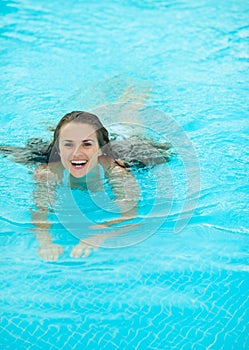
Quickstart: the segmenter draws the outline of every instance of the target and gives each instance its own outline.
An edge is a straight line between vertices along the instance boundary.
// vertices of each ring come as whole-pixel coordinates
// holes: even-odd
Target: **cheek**
[[[67,160],[71,152],[69,152],[71,151],[63,148],[59,148],[59,153],[61,160],[61,161],[66,160]]]
[[[101,149],[97,148],[97,150],[96,148],[93,155],[93,159],[94,158],[97,160],[100,155],[101,157],[102,153]]]

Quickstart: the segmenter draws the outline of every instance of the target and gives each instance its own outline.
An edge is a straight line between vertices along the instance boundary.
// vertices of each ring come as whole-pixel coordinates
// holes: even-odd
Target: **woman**
[[[13,155],[16,162],[28,164],[40,163],[36,169],[35,174],[36,183],[34,195],[36,210],[31,210],[35,233],[40,245],[38,252],[39,256],[46,260],[56,260],[63,252],[62,247],[52,242],[52,238],[48,231],[51,225],[48,220],[49,207],[56,199],[56,188],[63,184],[71,188],[91,192],[104,190],[104,184],[106,178],[111,188],[115,203],[119,209],[118,216],[99,225],[91,225],[90,232],[100,228],[112,226],[121,222],[136,218],[138,210],[139,188],[134,175],[129,168],[134,167],[145,168],[168,161],[170,156],[169,151],[170,145],[166,143],[161,144],[148,139],[134,136],[120,140],[110,142],[108,132],[95,114],[79,111],[66,114],[59,122],[54,132],[54,138],[50,145],[38,139],[31,139],[25,148],[0,146],[0,152],[6,156]],[[73,249],[71,253],[71,257],[88,256],[92,248],[100,246],[105,240],[114,236],[129,231],[134,225],[123,225],[116,231],[112,229],[112,233],[99,233],[80,241]]]
[[[119,207],[120,211],[120,217],[106,222],[100,225],[92,225],[92,229],[107,227],[136,217],[139,194],[139,189],[134,176],[131,172],[127,170],[123,162],[114,158],[109,140],[108,132],[104,127],[96,115],[80,111],[67,113],[61,120],[55,129],[53,141],[48,149],[47,156],[47,164],[39,166],[36,170],[35,175],[37,186],[35,194],[35,202],[37,210],[32,212],[32,221],[35,226],[34,230],[40,245],[38,253],[43,259],[50,260],[56,260],[63,252],[62,247],[53,243],[52,238],[48,232],[50,225],[47,220],[48,210],[48,206],[56,186],[62,183],[67,179],[67,183],[71,188],[75,188],[96,191],[96,184],[100,184],[100,179],[102,170],[112,188],[116,203]],[[74,248],[71,254],[72,257],[80,257],[84,251],[84,256],[89,255],[92,246],[98,246],[105,240],[114,235],[102,233],[80,241],[78,245]],[[124,233],[125,228],[119,231]]]

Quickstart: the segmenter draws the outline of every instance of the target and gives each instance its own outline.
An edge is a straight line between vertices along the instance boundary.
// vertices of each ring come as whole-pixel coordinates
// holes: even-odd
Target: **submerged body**
[[[108,227],[137,217],[139,196],[139,188],[134,175],[130,167],[146,168],[168,161],[170,156],[168,143],[161,144],[149,139],[134,136],[119,141],[114,139],[110,142],[108,132],[95,114],[79,111],[66,114],[60,121],[55,129],[53,141],[49,144],[39,139],[33,139],[28,143],[27,148],[0,146],[0,151],[4,156],[13,155],[15,161],[27,164],[38,164],[35,171],[35,184],[34,197],[36,210],[31,210],[35,233],[40,245],[38,252],[39,256],[47,260],[56,260],[63,252],[62,247],[53,243],[49,230],[51,225],[48,219],[49,205],[55,201],[56,193],[56,188],[62,184],[68,173],[68,186],[73,189],[78,189],[82,191],[96,191],[98,186],[104,188],[103,183],[106,179],[111,187],[115,204],[119,209],[115,218],[100,224],[89,225],[89,237],[80,241],[72,251],[71,256],[77,257],[89,255],[92,247],[98,247],[107,239],[116,235],[124,233],[132,229],[132,224],[122,225],[122,229],[113,227],[112,233],[102,233],[96,234],[96,229]],[[104,175],[104,179],[100,175],[101,171]]]
[[[102,182],[99,169],[103,169],[104,174],[112,188],[115,203],[119,206],[119,217],[105,222],[99,225],[91,225],[89,228],[92,234],[89,238],[82,240],[74,248],[71,253],[71,257],[80,257],[84,251],[84,256],[88,256],[92,247],[97,247],[116,232],[105,234],[94,234],[96,229],[111,226],[131,219],[137,217],[139,194],[139,189],[134,176],[131,172],[127,170],[122,162],[116,160],[112,157],[108,148],[109,139],[107,130],[104,128],[96,116],[83,112],[73,112],[66,115],[58,125],[54,135],[54,139],[50,148],[50,155],[48,164],[39,166],[36,170],[35,175],[36,181],[35,202],[37,210],[32,211],[32,221],[35,226],[34,230],[40,245],[38,253],[43,259],[50,260],[56,260],[63,252],[62,247],[52,242],[52,238],[48,231],[50,227],[48,220],[48,205],[49,201],[54,200],[56,186],[62,184],[66,171],[69,175],[69,179],[68,186],[81,190],[96,191],[96,186]],[[125,225],[118,233],[123,233],[126,229]]]

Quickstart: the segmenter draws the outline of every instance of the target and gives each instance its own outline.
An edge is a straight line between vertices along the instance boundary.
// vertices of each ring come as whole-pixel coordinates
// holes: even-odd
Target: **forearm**
[[[35,209],[31,209],[31,221],[34,226],[33,230],[35,234],[37,239],[41,244],[44,243],[50,242],[53,240],[48,232],[52,224],[48,221],[49,204],[51,197],[53,198],[54,189],[48,180],[46,176],[47,172],[44,173],[45,169],[42,168],[42,171],[37,171],[40,176],[36,175],[33,196],[34,201]]]
[[[52,242],[52,238],[48,231],[50,229],[51,225],[51,224],[48,220],[47,216],[48,212],[44,210],[40,210],[39,209],[35,210],[31,210],[32,224],[34,225],[33,232],[34,232],[36,237],[40,244],[50,242]]]
[[[51,223],[49,222],[47,217],[48,211],[37,208],[37,210],[31,210],[32,219],[32,223],[35,227],[32,229],[39,244],[39,249],[38,247],[37,254],[43,259],[49,261],[56,261],[63,252],[63,248],[59,245],[52,242],[52,237],[48,231],[51,227]]]
[[[130,172],[117,166],[112,169],[112,171],[110,175],[109,182],[112,187],[112,190],[115,197],[115,202],[119,208],[120,212],[120,216],[122,220],[129,218],[133,218],[137,216],[138,212],[138,205],[140,194],[140,189],[136,180],[135,176]]]
[[[48,219],[48,208],[46,207],[44,201],[43,203],[38,200],[40,199],[36,200],[35,199],[36,209],[31,209],[31,221],[33,225],[33,226],[32,230],[39,244],[40,248],[45,249],[47,249],[53,245],[52,241],[52,237],[50,233],[49,234],[49,230],[51,227],[51,223]]]
[[[60,245],[52,243],[52,237],[49,232],[51,225],[48,218],[49,209],[49,205],[53,202],[55,195],[55,187],[58,183],[57,174],[51,171],[48,166],[42,166],[38,167],[35,173],[35,182],[33,195],[34,203],[36,209],[31,209],[31,219],[34,226],[33,231],[39,243],[39,247],[37,252],[40,257],[45,260],[49,261],[53,261],[57,260],[59,256],[63,253],[63,249]]]

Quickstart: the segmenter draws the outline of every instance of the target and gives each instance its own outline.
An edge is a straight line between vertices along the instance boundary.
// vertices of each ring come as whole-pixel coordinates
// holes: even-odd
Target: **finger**
[[[49,253],[49,260],[53,261],[58,260],[58,259],[63,252],[63,248],[62,247],[58,245],[58,246],[52,248]]]
[[[86,249],[85,247],[85,252],[83,258],[84,256],[84,258],[89,256],[91,252],[91,248],[87,247]]]
[[[53,260],[58,260],[58,258],[61,257],[59,256],[63,254],[63,249],[61,246],[59,249],[53,252]]]
[[[81,257],[83,252],[86,247],[87,249],[86,245],[80,244],[76,246],[72,249],[70,256],[76,258],[77,258]]]
[[[71,252],[70,256],[74,258],[79,258],[81,256],[82,252],[82,250],[78,248],[75,247]]]
[[[53,254],[50,253],[52,252],[45,251],[42,251],[38,252],[39,257],[43,259],[43,260],[50,261],[54,261],[58,259],[58,256],[57,256]]]
[[[59,256],[58,251],[48,250],[46,256],[46,260],[49,261],[55,261],[57,260]]]

